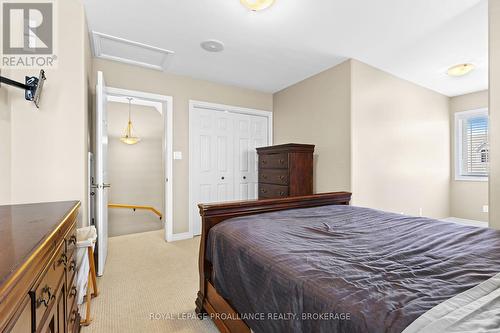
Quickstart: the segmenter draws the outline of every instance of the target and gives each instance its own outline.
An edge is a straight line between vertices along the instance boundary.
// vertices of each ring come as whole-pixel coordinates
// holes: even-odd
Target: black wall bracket
[[[30,77],[26,76],[25,79],[25,84],[8,78],[0,75],[0,84],[2,83],[18,88],[25,90],[25,99],[29,101],[33,101],[36,107],[39,108],[39,102],[42,88],[43,84],[46,79],[44,70],[41,70],[38,78],[34,76]]]

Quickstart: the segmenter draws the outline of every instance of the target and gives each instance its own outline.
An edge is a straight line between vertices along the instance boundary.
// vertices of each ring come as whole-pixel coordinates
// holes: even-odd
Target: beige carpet
[[[197,265],[198,255],[199,237],[191,240],[168,243],[164,242],[162,230],[150,232],[114,237],[109,239],[109,252],[104,274],[98,281],[100,295],[92,301],[91,317],[93,321],[90,326],[81,328],[83,333],[97,332],[102,333],[129,332],[218,332],[215,326],[211,320],[200,320],[194,317],[194,303],[198,289],[198,270]],[[84,317],[85,313],[81,308],[80,312]]]

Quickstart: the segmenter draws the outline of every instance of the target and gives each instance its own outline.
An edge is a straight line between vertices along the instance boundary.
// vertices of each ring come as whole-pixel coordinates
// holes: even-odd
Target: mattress
[[[361,207],[332,205],[321,207],[280,211],[230,219],[216,225],[209,232],[207,246],[207,258],[213,265],[212,280],[217,290],[240,314],[242,319],[256,332],[401,332],[422,314],[439,304],[487,280],[500,271],[500,232],[492,229],[467,226],[425,218],[405,216]]]

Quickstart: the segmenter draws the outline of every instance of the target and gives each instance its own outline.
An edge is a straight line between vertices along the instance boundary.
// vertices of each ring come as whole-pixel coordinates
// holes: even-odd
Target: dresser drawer
[[[43,274],[39,280],[39,282],[35,284],[35,288],[30,291],[33,296],[34,307],[35,311],[35,327],[38,328],[40,323],[46,314],[54,304],[56,299],[56,294],[61,282],[64,277],[65,263],[66,261],[64,244],[61,243],[55,255],[49,265],[47,270]]]
[[[279,153],[281,154],[265,154],[259,155],[259,167],[262,168],[280,169],[284,169],[288,168],[288,154],[284,153]]]
[[[288,187],[286,186],[277,185],[265,184],[259,184],[259,198],[283,198],[288,196]]]
[[[69,300],[68,302],[67,325],[67,331],[65,332],[69,333],[77,331],[74,326],[77,325],[78,321],[77,322],[78,316],[78,308],[76,302],[76,297],[71,304]]]
[[[281,185],[287,185],[289,184],[289,180],[288,169],[262,169],[259,173],[259,182],[261,183]]]
[[[67,286],[67,302],[68,308],[74,303],[72,302],[76,302],[77,286],[76,288],[76,278],[73,278],[69,285],[68,283]],[[68,318],[69,320],[70,313],[68,310]]]
[[[76,259],[76,251],[74,251],[71,256],[71,257],[68,258],[66,266],[66,285],[69,286],[73,281],[76,275],[76,264],[77,266]]]

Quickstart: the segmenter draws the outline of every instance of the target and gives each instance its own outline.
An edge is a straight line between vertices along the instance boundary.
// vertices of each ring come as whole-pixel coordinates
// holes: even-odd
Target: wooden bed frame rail
[[[292,209],[314,207],[329,205],[349,205],[351,198],[351,193],[347,192],[333,192],[312,195],[279,199],[273,199],[230,202],[214,204],[200,204],[199,207],[202,220],[202,230],[199,255],[199,267],[200,287],[196,301],[196,312],[201,319],[208,313],[214,321],[220,332],[229,333],[250,333],[250,329],[243,320],[239,319],[238,312],[217,292],[211,279],[212,271],[211,263],[206,259],[205,254],[207,243],[208,234],[211,228],[223,221],[231,218],[283,210]]]

